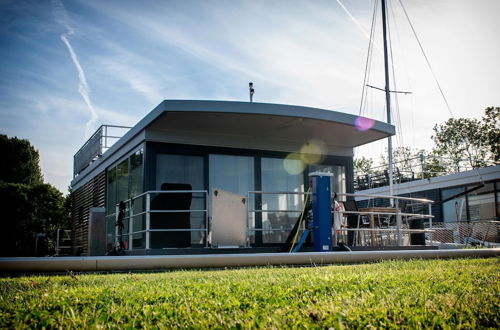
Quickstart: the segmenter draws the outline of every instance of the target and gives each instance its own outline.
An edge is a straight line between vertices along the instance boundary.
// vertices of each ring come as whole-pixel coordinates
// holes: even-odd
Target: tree
[[[424,160],[428,157],[428,152],[423,149],[417,149],[409,147],[397,147],[393,149],[393,171],[398,172],[403,176],[412,177],[412,178],[422,176],[421,173],[425,172],[424,164]],[[385,153],[380,156],[380,164],[386,168],[388,168],[387,151],[386,147]]]
[[[476,119],[459,118],[457,119],[452,118],[442,124],[433,127],[435,134],[431,137],[435,144],[434,153],[439,156],[451,159],[451,165],[454,171],[460,171],[464,162],[466,167],[478,168],[486,166],[486,159],[491,157],[490,148],[488,144],[489,140],[485,132],[484,124]]]
[[[483,128],[484,128],[488,146],[495,162],[500,162],[500,107],[489,107],[485,109],[485,115],[482,119],[483,124]]]
[[[5,135],[0,135],[0,153],[3,159],[0,163],[0,182],[4,182],[17,183],[31,185],[43,183],[43,178],[39,164],[39,155],[37,150],[32,146],[28,140],[23,139],[19,139],[16,137],[10,138]]]
[[[70,203],[59,190],[49,184],[43,183],[40,167],[38,153],[29,141],[16,138],[9,138],[4,135],[0,135],[0,147],[5,157],[2,161],[2,171],[0,179],[0,208],[2,212],[1,223],[3,236],[0,242],[0,256],[33,256],[35,251],[36,233],[44,233],[51,251],[46,249],[45,253],[52,253],[57,228],[68,228],[70,222],[68,209]]]
[[[354,172],[359,176],[364,175],[371,174],[371,169],[373,166],[373,161],[371,158],[367,158],[363,156],[361,158],[357,158],[353,160]]]

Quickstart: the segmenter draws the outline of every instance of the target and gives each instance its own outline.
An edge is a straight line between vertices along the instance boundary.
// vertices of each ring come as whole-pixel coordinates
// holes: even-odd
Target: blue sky
[[[0,0],[0,133],[29,139],[40,151],[42,169],[46,181],[65,191],[72,177],[72,156],[100,124],[133,125],[164,99],[193,99],[248,100],[248,81],[255,83],[255,101],[304,105],[358,114],[371,18],[374,2],[369,0],[255,1],[222,0],[148,1],[47,1]],[[499,0],[468,1],[464,0],[415,0],[403,1],[456,117],[481,117],[485,106],[500,106],[500,39]],[[397,89],[413,91],[412,95],[398,97],[399,126],[395,144],[430,149],[433,125],[449,119],[450,115],[401,10],[398,0],[392,0],[389,14]],[[379,25],[375,37],[376,47],[369,84],[384,87],[381,48],[381,29]],[[385,120],[384,97],[382,92],[369,90],[367,107],[363,114],[378,120]],[[357,154],[376,157],[383,152],[386,141],[358,149]]]

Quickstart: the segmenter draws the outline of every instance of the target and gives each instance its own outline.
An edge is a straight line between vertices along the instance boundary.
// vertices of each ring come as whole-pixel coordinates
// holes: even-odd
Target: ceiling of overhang
[[[148,127],[147,129],[173,131],[188,131],[211,134],[226,134],[230,136],[257,136],[277,140],[285,140],[299,142],[304,142],[312,139],[316,139],[330,145],[346,147],[355,147],[387,137],[387,133],[373,130],[359,131],[353,126],[338,122],[289,116],[266,115],[260,114],[205,112],[165,112]]]

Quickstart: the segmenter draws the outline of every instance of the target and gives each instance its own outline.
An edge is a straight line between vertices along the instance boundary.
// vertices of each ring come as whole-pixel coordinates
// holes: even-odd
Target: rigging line
[[[390,110],[394,112],[394,117],[399,128],[397,131],[397,135],[399,139],[399,146],[404,148],[404,143],[402,131],[402,127],[400,115],[400,111],[398,94],[396,92],[395,97],[395,108]],[[393,51],[392,37],[391,32],[391,20],[387,20],[388,28],[388,34],[390,54],[392,73],[394,89],[397,90],[397,89],[394,60]],[[389,8],[393,7],[390,1],[388,1]],[[395,20],[394,16],[393,20]]]
[[[369,38],[369,36],[367,32],[359,22],[351,13],[343,4],[340,0],[336,0],[343,10],[362,32],[365,36],[367,38]],[[376,43],[374,43],[374,47],[381,53],[383,52],[381,50]]]
[[[372,20],[373,32],[373,36],[375,36],[377,27],[377,21],[378,4],[378,0],[376,0],[375,9],[377,12],[375,12],[374,19]],[[371,75],[371,68],[373,60],[373,47],[372,47],[370,58],[369,56],[369,60],[367,74],[367,83],[370,79]],[[367,112],[368,94],[368,89],[365,89],[365,100],[363,105],[363,109]],[[372,38],[372,46],[374,46],[373,39]],[[369,117],[368,113],[366,116]],[[373,116],[373,113],[370,115]]]
[[[377,10],[378,0],[374,0],[374,8],[372,16],[372,22],[371,26],[370,37],[368,45],[368,49],[367,56],[365,64],[364,81],[363,79],[362,93],[359,111],[359,116],[363,115],[362,114],[364,97],[365,95],[365,89],[366,87],[368,70],[370,59],[372,55],[372,51],[373,37],[374,27],[375,17]]]
[[[394,111],[397,124],[399,129],[397,130],[399,138],[399,146],[404,148],[404,142],[403,135],[402,131],[403,129],[401,121],[400,112],[399,99],[398,94],[395,94],[395,106]],[[394,87],[397,91],[397,85],[396,81],[395,68],[393,52],[392,36],[391,32],[391,28],[390,24],[396,19],[393,14],[393,19],[388,21],[388,33],[389,39],[391,64],[393,81]],[[390,10],[392,7],[392,2],[388,0],[388,6]]]
[[[427,56],[420,41],[411,21],[407,12],[403,4],[402,0],[398,0],[403,10],[411,28],[414,35],[422,52],[424,57],[431,72],[440,92],[443,98],[448,110],[453,118],[454,118],[453,112],[452,111],[447,100],[434,72]]]
[[[413,88],[409,76],[408,69],[408,65],[406,60],[404,51],[400,52],[404,70],[406,81],[408,85],[410,92]],[[410,103],[411,103],[410,110],[411,122],[411,128],[413,145],[415,144],[415,138],[414,115],[414,98],[411,94]],[[395,10],[391,0],[390,4],[390,8],[393,19],[394,25],[396,31],[396,35],[399,46],[402,44],[398,26],[397,24]]]

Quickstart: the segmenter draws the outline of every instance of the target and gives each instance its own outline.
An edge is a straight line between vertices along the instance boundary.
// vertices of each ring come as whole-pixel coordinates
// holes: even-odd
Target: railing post
[[[205,237],[205,247],[207,247],[208,249],[209,243],[209,221],[208,202],[209,196],[208,191],[204,191],[205,197],[205,227],[206,225],[205,232],[206,232]]]
[[[246,202],[247,208],[247,219],[246,224],[247,222],[246,229],[246,238],[245,236],[246,243],[246,247],[249,248],[250,246],[250,239],[249,235],[250,227],[250,212],[251,208],[249,207],[250,199],[250,191],[248,191],[247,194],[247,204]]]
[[[60,230],[62,229],[57,229],[56,247],[56,255],[59,255],[60,245]]]
[[[432,218],[433,217],[429,217],[429,229],[431,230],[430,235],[431,246],[432,244],[433,246],[433,239],[432,222]],[[430,203],[428,203],[428,214],[431,216],[432,216],[432,204]]]
[[[115,247],[118,247],[118,234],[119,232],[117,224],[118,223],[119,211],[119,204],[116,204],[115,209]]]
[[[146,237],[146,247],[145,245],[146,250],[149,250],[150,248],[150,194],[148,191],[146,194],[146,233],[145,231]]]
[[[398,207],[398,199],[396,199],[396,217],[397,235],[397,240],[398,246],[400,246],[402,245],[401,232],[401,218],[400,211]]]
[[[132,250],[133,248],[133,206],[132,198],[130,198],[128,203],[129,205],[129,225],[128,232],[129,232],[128,236],[129,242],[128,246],[128,250]]]

